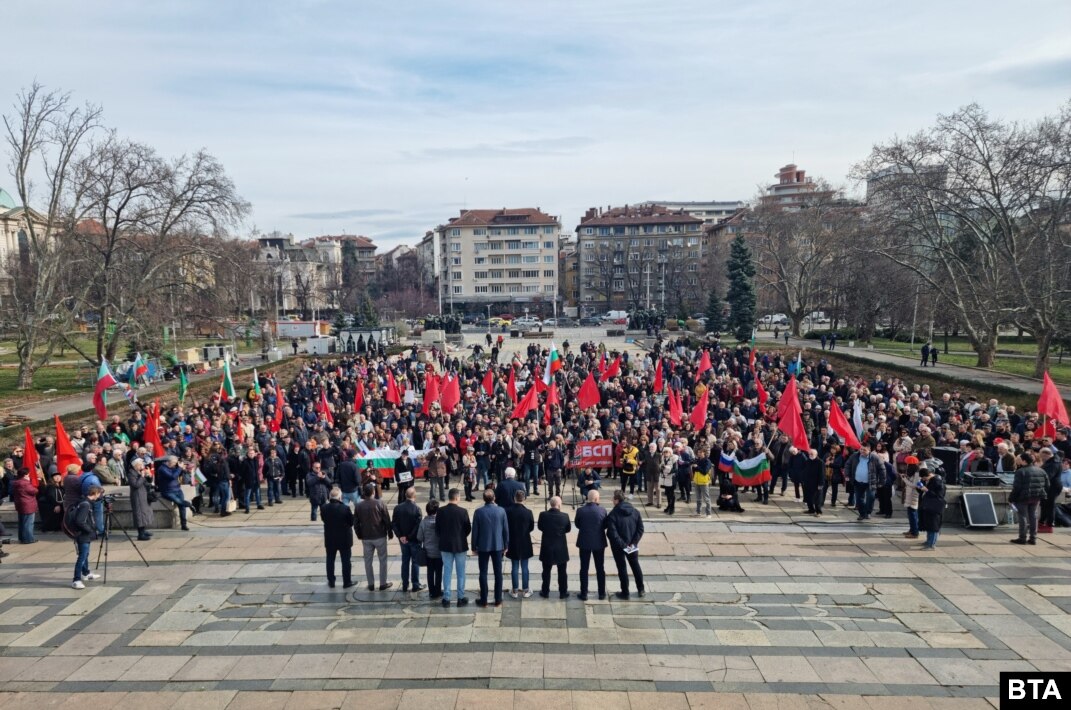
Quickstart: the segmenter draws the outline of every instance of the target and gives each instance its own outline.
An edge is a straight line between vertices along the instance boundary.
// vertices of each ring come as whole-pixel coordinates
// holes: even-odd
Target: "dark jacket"
[[[524,491],[525,485],[514,479],[505,479],[495,488],[495,500],[498,505],[507,511],[514,503],[515,492],[519,490]]]
[[[395,473],[395,481],[401,483],[408,483],[413,481],[414,464],[411,457],[405,456],[399,456],[395,461],[394,471]]]
[[[538,522],[538,528],[542,533],[541,546],[539,558],[544,565],[555,565],[568,563],[569,553],[566,536],[571,531],[571,525],[568,515],[558,510],[551,509],[541,513]]]
[[[607,515],[603,523],[611,546],[618,549],[622,549],[630,545],[638,544],[644,533],[644,526],[640,515],[629,502],[623,501],[614,507]]]
[[[283,480],[285,473],[285,468],[283,460],[277,456],[273,457],[269,456],[264,459],[263,473],[265,480],[269,481],[276,480]]]
[[[324,530],[324,543],[326,548],[330,550],[348,548],[352,548],[353,541],[354,517],[349,505],[333,499],[320,507]]]
[[[428,558],[435,559],[441,558],[441,553],[439,547],[439,541],[436,517],[438,516],[432,515],[422,519],[418,528],[417,539],[422,545]]]
[[[920,492],[919,513],[919,529],[927,532],[940,532],[943,519],[943,514],[946,503],[946,490],[944,481],[940,475],[933,475],[924,483],[926,489]]]
[[[824,467],[824,463],[821,458],[812,459],[808,456],[803,465],[800,483],[809,489],[816,489],[822,486],[825,480]]]
[[[1008,501],[1016,503],[1034,500],[1045,500],[1048,494],[1049,480],[1043,469],[1033,465],[1020,468],[1015,471],[1012,489]]]
[[[239,477],[245,487],[252,489],[259,486],[259,477],[256,457],[247,457],[240,460],[238,471]]]
[[[885,474],[883,462],[872,452],[869,457],[868,464],[868,472],[869,486],[875,490],[883,485],[885,478]],[[848,459],[844,467],[844,476],[847,481],[855,483],[855,472],[861,456],[857,450]]]
[[[509,529],[505,509],[493,503],[488,503],[476,510],[473,515],[472,524],[472,543],[475,550],[484,552],[493,551],[501,551],[507,549],[509,544]]]
[[[154,522],[154,515],[148,497],[149,482],[144,473],[139,473],[131,467],[127,472],[127,479],[130,492],[131,510],[135,528],[144,528],[151,527]]]
[[[393,536],[389,514],[382,501],[374,498],[365,498],[355,506],[354,515],[354,528],[358,538],[362,540],[376,540]]]
[[[358,490],[360,482],[360,474],[357,466],[353,460],[345,460],[337,468],[335,474],[336,480],[343,493],[352,493]]]
[[[576,545],[580,550],[601,550],[607,547],[606,535],[603,526],[607,512],[601,505],[589,502],[576,510],[574,520],[578,533]]]
[[[318,477],[314,472],[309,472],[306,477],[306,494],[312,504],[320,507],[328,501],[330,489],[330,482],[326,476],[323,478]]]
[[[406,500],[394,507],[392,518],[392,528],[395,535],[400,538],[404,537],[411,541],[416,541],[416,534],[419,527],[422,514],[420,507],[412,501]]]
[[[161,464],[156,467],[154,479],[157,489],[162,492],[180,492],[180,485],[181,470],[179,467],[171,468],[165,464]]]
[[[77,505],[82,500],[81,487],[81,475],[67,475],[62,478],[63,491],[64,497],[63,502],[65,511]]]
[[[507,510],[507,520],[509,532],[509,543],[506,553],[506,557],[512,560],[530,559],[534,555],[531,536],[535,523],[531,510],[522,504],[515,504]]]
[[[454,503],[450,503],[440,508],[436,516],[436,527],[438,534],[440,552],[460,553],[468,551],[468,537],[472,529],[467,510]]]
[[[95,536],[95,525],[91,502],[86,499],[82,499],[76,505],[75,521],[74,530],[77,534],[76,541],[80,543],[84,543],[91,542]]]

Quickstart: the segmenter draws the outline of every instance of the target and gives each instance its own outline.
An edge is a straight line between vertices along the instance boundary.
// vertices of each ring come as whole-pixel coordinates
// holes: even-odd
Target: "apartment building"
[[[444,312],[480,312],[489,305],[510,309],[529,308],[530,312],[550,315],[557,296],[560,223],[559,218],[545,213],[539,208],[465,210],[434,230],[436,245],[423,251],[437,252],[441,300]]]
[[[626,205],[622,207],[589,208],[576,229],[579,254],[579,305],[583,314],[592,314],[607,310],[662,306],[671,310],[697,307],[706,295],[701,279],[705,243],[702,220],[681,210],[672,210],[660,205]]]
[[[682,211],[702,220],[705,225],[711,226],[726,218],[730,217],[748,205],[743,201],[722,201],[712,200],[710,201],[652,201],[641,203],[642,206],[660,206],[672,211]]]

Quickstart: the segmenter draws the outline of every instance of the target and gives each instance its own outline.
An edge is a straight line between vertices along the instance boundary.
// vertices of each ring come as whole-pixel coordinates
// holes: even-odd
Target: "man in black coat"
[[[440,551],[443,562],[443,596],[441,602],[442,606],[448,607],[450,603],[450,590],[452,578],[456,571],[457,581],[457,605],[460,607],[468,604],[468,599],[464,596],[465,578],[465,570],[468,548],[468,537],[471,532],[471,524],[468,511],[458,505],[461,492],[456,488],[451,488],[447,495],[449,504],[439,509],[436,518],[436,530],[438,535]]]
[[[623,490],[615,490],[614,495],[614,508],[609,512],[604,521],[604,526],[618,571],[622,591],[615,593],[617,598],[626,600],[630,598],[628,568],[630,568],[636,581],[638,596],[643,597],[645,593],[642,572],[638,559],[639,554],[638,545],[644,533],[644,528],[641,516],[628,502]]]
[[[552,567],[557,566],[558,586],[560,599],[566,599],[569,595],[567,584],[567,564],[569,557],[566,535],[571,531],[571,524],[567,515],[561,511],[561,498],[556,496],[549,500],[550,509],[541,513],[538,519],[537,526],[542,533],[541,548],[539,558],[542,565],[542,584],[540,594],[542,598],[549,598],[551,571]]]
[[[418,592],[425,588],[420,583],[420,568],[416,561],[415,553],[420,544],[416,538],[422,515],[420,508],[415,502],[416,496],[415,488],[410,487],[405,490],[405,500],[394,508],[392,519],[392,528],[401,548],[401,566],[402,592],[408,592],[410,588],[410,577],[412,581],[412,592]]]
[[[343,451],[343,460],[335,470],[336,475],[335,479],[341,491],[343,504],[356,506],[360,501],[360,472],[349,451]]]
[[[353,515],[350,507],[342,502],[342,491],[338,488],[331,488],[329,501],[321,507],[326,553],[326,568],[329,587],[334,588],[336,580],[335,573],[335,558],[337,553],[341,558],[343,588],[349,588],[355,585],[351,578],[351,551],[353,543]]]
[[[594,557],[598,594],[600,601],[606,597],[606,578],[604,564],[604,555],[607,542],[603,525],[608,512],[599,504],[600,494],[598,490],[588,491],[586,504],[575,512],[575,522],[578,532],[576,544],[580,551],[580,592],[577,598],[586,602],[589,582],[589,565]]]

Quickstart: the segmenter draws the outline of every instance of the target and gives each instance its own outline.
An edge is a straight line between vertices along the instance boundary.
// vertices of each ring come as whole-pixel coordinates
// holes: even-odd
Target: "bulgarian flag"
[[[769,462],[764,452],[752,458],[738,462],[734,461],[734,469],[732,477],[732,483],[739,486],[757,486],[771,479]]]
[[[355,460],[359,470],[371,468],[375,470],[380,479],[393,479],[396,460],[401,457],[402,451],[387,449],[377,449],[364,452],[364,456],[358,456]],[[411,450],[410,455],[413,462],[415,477],[421,477],[426,470],[426,464],[422,460],[430,450],[419,451]]]
[[[262,393],[261,388],[259,384],[259,379],[258,374],[256,368],[254,368],[253,373],[253,392],[258,398],[262,398]]]
[[[128,376],[129,382],[132,387],[137,387],[137,382],[139,377],[147,372],[147,368],[144,364],[141,357],[140,352],[137,352],[134,360],[128,370]]]
[[[562,368],[562,361],[554,343],[552,341],[550,350],[548,354],[546,366],[543,376],[543,381],[545,385],[549,386],[553,380],[553,374]]]
[[[188,377],[186,373],[186,369],[184,367],[180,367],[179,372],[179,376],[178,393],[179,403],[183,404],[189,385]]]
[[[94,408],[99,419],[104,420],[107,416],[107,407],[106,390],[118,384],[117,380],[109,369],[106,359],[102,358],[98,372],[98,376],[92,401]]]
[[[229,359],[225,359],[223,372],[220,385],[219,396],[221,402],[236,398],[237,396],[232,377],[230,368]]]

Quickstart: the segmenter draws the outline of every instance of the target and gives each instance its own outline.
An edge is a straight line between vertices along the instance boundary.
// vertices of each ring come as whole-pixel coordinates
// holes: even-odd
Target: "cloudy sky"
[[[877,141],[928,126],[935,115],[976,100],[998,116],[1027,119],[1052,112],[1071,96],[1071,4],[1064,0],[1034,0],[1016,5],[994,0],[759,1],[515,0],[433,2],[428,0],[185,0],[169,4],[133,0],[4,0],[1,18],[5,113],[17,89],[35,80],[103,106],[110,126],[171,156],[203,147],[219,157],[254,210],[246,229],[291,231],[300,236],[345,232],[365,234],[383,245],[410,242],[464,207],[538,206],[561,217],[568,232],[586,207],[661,199],[749,199],[788,161],[845,187],[847,171]]]

